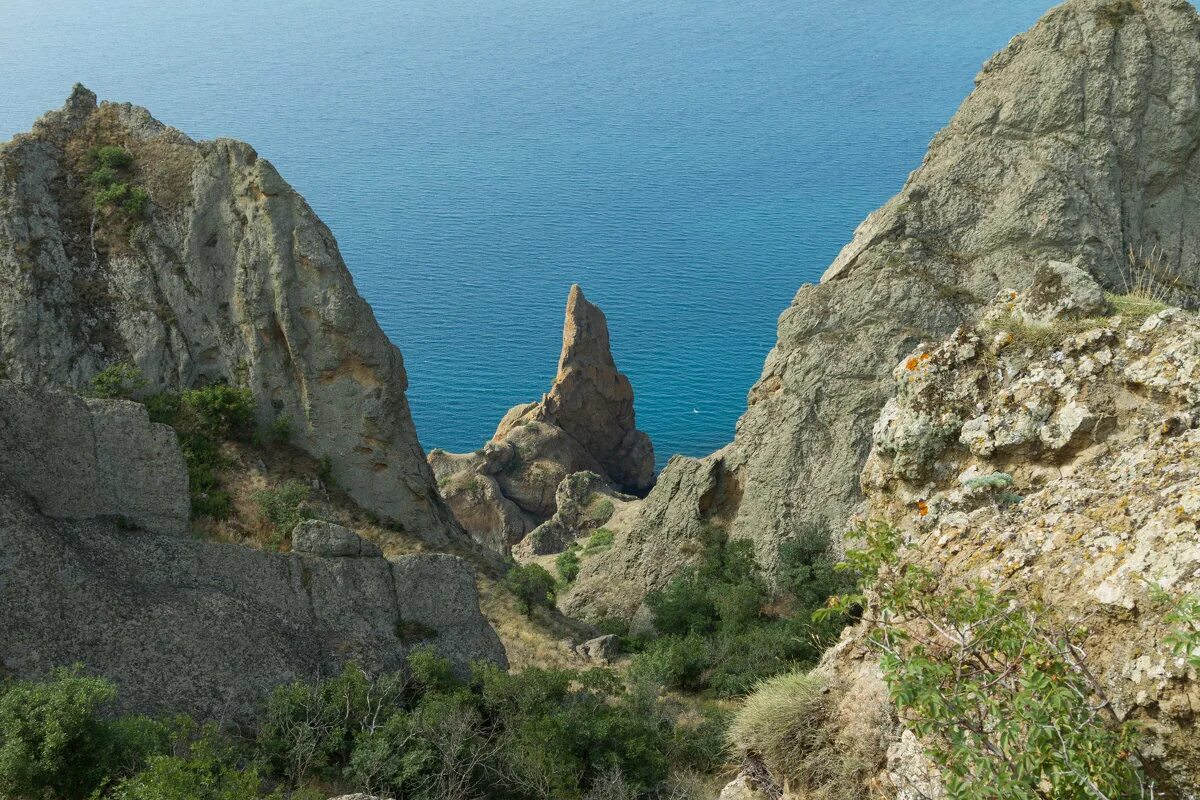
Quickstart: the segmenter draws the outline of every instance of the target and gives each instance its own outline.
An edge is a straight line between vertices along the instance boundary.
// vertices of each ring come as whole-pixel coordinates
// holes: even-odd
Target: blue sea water
[[[897,191],[969,89],[983,60],[1036,20],[1051,0],[370,0],[337,4],[312,0],[108,0],[0,0],[0,140],[25,129],[81,80],[105,99],[135,102],[196,138],[233,137],[249,141],[278,167],[333,229],[360,290],[406,358],[413,411],[423,445],[463,451],[480,446],[509,406],[541,397],[555,373],[567,289],[575,281],[607,312],[618,364],[633,380],[639,425],[651,434],[661,463],[672,453],[704,454],[726,443],[775,336],[775,322],[801,284],[816,281],[863,217]]]

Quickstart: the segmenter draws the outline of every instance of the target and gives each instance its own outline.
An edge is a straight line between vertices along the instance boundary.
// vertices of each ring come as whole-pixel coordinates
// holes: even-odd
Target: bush
[[[280,444],[285,444],[290,441],[293,431],[292,419],[287,414],[281,414],[275,418],[269,427],[267,433],[267,437],[269,441]]]
[[[600,528],[591,535],[585,544],[583,550],[583,555],[590,555],[607,550],[612,546],[614,539],[614,535],[612,531],[606,528]]]
[[[145,189],[138,187],[130,188],[120,205],[121,210],[128,216],[132,218],[139,218],[145,215],[149,201],[149,194]]]
[[[502,580],[501,585],[515,595],[524,614],[531,615],[535,607],[550,607],[554,605],[556,581],[544,568],[536,564],[511,567]]]
[[[113,701],[117,693],[112,682],[83,675],[79,665],[73,668],[56,670],[47,681],[21,681],[8,686],[0,697],[0,796],[38,798],[49,795],[70,800],[89,796],[111,778],[139,765],[146,756],[165,744],[161,727],[140,717],[111,721],[102,719],[98,712]]]
[[[182,751],[183,755],[158,755],[150,758],[144,770],[120,783],[111,796],[116,800],[248,800],[265,796],[260,791],[262,782],[257,769],[240,765],[231,746],[221,738],[215,727],[208,726],[199,730],[198,739],[176,741],[176,747]],[[277,794],[271,794],[271,798],[283,799]]]
[[[574,581],[578,575],[581,567],[581,562],[577,548],[573,547],[559,554],[555,561],[556,569],[563,583],[568,584]]]
[[[998,594],[983,584],[948,586],[929,570],[900,559],[901,533],[887,523],[873,523],[858,529],[867,546],[847,554],[847,560],[863,577],[860,592],[840,598],[839,605],[863,604],[872,646],[876,648],[893,699],[907,726],[922,739],[927,755],[938,765],[948,797],[975,800],[1043,798],[1049,785],[1056,800],[1139,796],[1148,784],[1136,753],[1138,734],[1132,723],[1121,721],[1085,662],[1077,629],[1038,605],[1021,605],[1013,595]]]
[[[182,406],[191,417],[187,422],[187,426],[214,438],[245,438],[249,433],[255,410],[253,395],[248,388],[233,387],[222,382],[204,387],[185,391],[182,396]]]
[[[140,390],[146,386],[147,382],[137,367],[131,364],[118,363],[110,365],[91,378],[89,395],[99,398],[119,398],[130,399]]]
[[[108,169],[112,170],[129,168],[133,162],[132,155],[122,147],[110,145],[94,148],[88,153],[101,169]]]
[[[311,514],[305,505],[310,492],[309,486],[302,481],[290,480],[273,489],[264,489],[254,493],[253,498],[258,505],[262,515],[271,525],[275,533],[277,544],[290,535],[293,530],[302,520],[310,518]]]

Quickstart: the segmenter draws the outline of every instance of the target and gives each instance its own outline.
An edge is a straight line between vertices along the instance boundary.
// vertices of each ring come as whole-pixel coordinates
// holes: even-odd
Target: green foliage
[[[772,593],[755,560],[750,541],[729,542],[719,528],[706,531],[699,565],[646,598],[660,638],[646,643],[631,642],[630,650],[643,650],[633,659],[634,672],[671,688],[728,697],[743,695],[761,680],[800,665],[815,663],[825,643],[834,640],[841,628],[843,620],[835,615],[816,622],[812,613],[825,605],[827,598],[846,588],[846,578],[836,573],[828,551],[828,535],[818,531],[809,532],[782,546],[779,589]]]
[[[530,615],[537,606],[552,607],[554,603],[556,582],[552,575],[538,564],[512,566],[505,575],[501,583],[502,586],[516,596],[523,613]]]
[[[109,366],[91,378],[89,395],[100,398],[119,398],[130,399],[139,391],[146,386],[147,382],[135,365],[123,363],[117,363]]]
[[[594,493],[589,499],[589,502],[583,516],[583,520],[585,524],[600,525],[608,521],[614,512],[614,505],[610,499]]]
[[[147,755],[163,745],[162,728],[143,718],[130,718],[112,721],[101,719],[97,712],[114,700],[117,692],[111,682],[83,675],[80,665],[69,669],[59,669],[46,681],[22,681],[4,687],[0,700],[0,796],[15,798],[39,798],[48,795],[67,799],[87,797],[127,770],[138,766]]]
[[[311,514],[305,504],[309,496],[310,490],[308,484],[298,480],[289,480],[274,488],[263,489],[254,493],[253,498],[257,504],[263,517],[271,524],[278,542],[291,535],[293,530],[302,520],[310,518]]]
[[[1151,594],[1154,601],[1167,609],[1163,620],[1176,628],[1164,639],[1173,656],[1184,659],[1194,669],[1200,670],[1200,596],[1194,595],[1174,596],[1157,585],[1151,585]]]
[[[901,534],[887,523],[873,523],[858,530],[866,546],[847,555],[847,560],[863,578],[860,591],[835,601],[835,605],[861,605],[893,699],[907,725],[921,738],[928,755],[940,767],[948,796],[957,800],[1034,800],[1139,796],[1147,785],[1135,754],[1139,735],[1131,724],[1121,723],[1085,663],[1078,632],[1038,605],[1021,606],[1015,598],[980,585],[949,587],[927,569],[900,560]]]
[[[133,162],[132,155],[122,147],[109,145],[97,147],[89,151],[89,155],[101,169],[124,169],[130,167]]]
[[[555,560],[555,566],[560,578],[564,584],[568,584],[574,581],[578,575],[581,567],[581,562],[577,547],[573,546],[559,554]]]
[[[335,480],[333,476],[333,468],[332,459],[327,455],[323,455],[318,462],[317,471],[317,477],[325,486],[331,488],[335,486]]]
[[[235,750],[212,725],[193,731],[193,725],[185,723],[182,731],[176,733],[174,747],[179,754],[161,754],[150,757],[145,769],[121,782],[112,794],[113,800],[249,800],[262,797],[282,798],[277,792],[267,796],[260,791],[262,782],[257,769],[240,764]]]
[[[582,555],[586,556],[605,551],[612,547],[614,539],[614,533],[610,530],[606,528],[600,528],[593,532],[585,544],[582,551]]]
[[[224,383],[217,383],[185,391],[182,396],[182,407],[192,417],[187,422],[189,428],[195,429],[213,438],[245,438],[249,433],[255,410],[253,394],[248,388],[234,387]]]
[[[272,442],[279,444],[285,444],[290,441],[293,431],[293,424],[291,418],[285,414],[281,414],[276,417],[268,428],[267,433],[267,439]]]
[[[121,209],[129,218],[139,218],[145,215],[150,198],[147,191],[140,187],[132,187],[128,192],[120,204]]]

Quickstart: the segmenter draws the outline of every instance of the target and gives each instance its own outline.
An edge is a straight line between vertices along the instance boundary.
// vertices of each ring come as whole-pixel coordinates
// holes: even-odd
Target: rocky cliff
[[[377,547],[338,525],[309,521],[295,531],[292,553],[280,554],[180,537],[187,529],[187,474],[171,429],[148,422],[145,407],[128,401],[84,400],[54,391],[0,381],[0,598],[0,674],[39,678],[55,667],[78,662],[118,684],[121,709],[155,714],[184,713],[225,722],[247,720],[272,688],[284,682],[328,676],[352,660],[369,672],[402,669],[407,651],[417,644],[431,644],[464,671],[473,659],[506,663],[501,643],[480,612],[472,570],[457,557],[432,553],[385,560]]]
[[[775,565],[779,543],[808,527],[828,528],[836,535],[863,497],[857,478],[871,446],[871,428],[889,394],[893,365],[921,341],[940,338],[971,318],[1004,286],[1026,286],[1035,268],[1052,260],[1076,262],[1111,290],[1148,282],[1182,305],[1194,303],[1200,270],[1200,241],[1187,221],[1196,215],[1200,142],[1200,17],[1186,0],[1069,0],[985,64],[974,89],[898,195],[866,220],[817,285],[803,286],[779,320],[778,337],[729,446],[703,460],[676,458],[665,468],[639,517],[618,534],[616,547],[587,563],[565,607],[584,615],[631,614],[642,596],[687,563],[688,542],[705,523],[725,525],[735,537],[753,538],[762,564]]]
[[[867,499],[863,517],[889,520],[905,534],[902,563],[932,570],[944,589],[983,583],[1031,607],[1038,603],[1085,632],[1078,647],[1120,719],[1140,720],[1145,737],[1143,757],[1176,784],[1174,796],[1195,796],[1200,789],[1200,744],[1194,734],[1200,691],[1197,673],[1165,640],[1180,627],[1167,620],[1150,584],[1181,596],[1200,590],[1200,318],[1194,313],[1128,297],[1087,317],[1030,324],[1025,321],[1040,296],[1059,294],[1042,273],[1027,293],[1004,292],[975,325],[963,325],[942,343],[922,345],[893,367],[892,395],[872,432],[873,447],[860,481]],[[868,782],[902,798],[945,796],[919,741],[897,718],[866,630],[859,625],[826,655],[816,672],[830,697],[830,747],[844,747],[867,765]],[[805,786],[800,776],[777,775],[775,780]],[[865,796],[866,783],[849,796]]]
[[[572,286],[568,298],[558,371],[551,389],[540,401],[514,407],[502,418],[492,439],[472,454],[451,454],[436,449],[428,457],[442,492],[460,523],[479,541],[504,553],[557,511],[556,494],[565,478],[584,471],[600,476],[602,482],[622,491],[644,494],[654,483],[654,453],[649,437],[636,428],[632,387],[627,377],[617,369],[611,351],[606,318],[600,309],[588,301],[579,286]]]
[[[77,86],[64,108],[43,116],[30,132],[0,146],[0,376],[30,383],[81,386],[107,365],[132,362],[149,381],[148,390],[175,390],[221,380],[253,389],[262,425],[282,415],[290,418],[293,442],[318,458],[329,457],[334,478],[362,506],[438,546],[461,534],[437,492],[413,427],[405,395],[407,380],[400,352],[380,330],[368,305],[358,295],[331,233],[273,167],[246,144],[228,140],[197,143],[134,106],[97,102],[94,93]]]

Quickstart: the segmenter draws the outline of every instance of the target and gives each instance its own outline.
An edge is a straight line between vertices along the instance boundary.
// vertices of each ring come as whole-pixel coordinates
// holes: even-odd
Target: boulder
[[[378,544],[360,537],[352,531],[340,525],[320,520],[305,520],[296,525],[292,533],[292,552],[328,557],[382,556],[382,552]]]
[[[619,655],[621,650],[619,637],[610,634],[594,638],[582,643],[575,648],[576,654],[590,661],[600,663],[609,663]]]
[[[1060,320],[1081,319],[1104,316],[1110,309],[1101,286],[1088,271],[1069,263],[1058,261],[1051,261],[1040,266],[1034,271],[1032,284],[1022,297],[1014,312],[1015,317],[1027,323],[1038,325],[1049,325]]]

